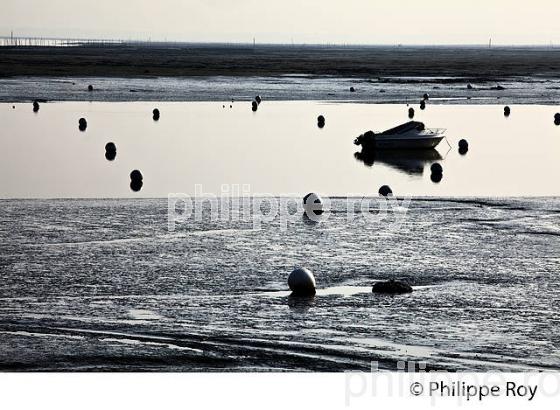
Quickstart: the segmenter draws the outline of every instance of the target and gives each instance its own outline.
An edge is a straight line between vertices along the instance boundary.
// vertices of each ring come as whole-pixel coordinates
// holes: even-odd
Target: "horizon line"
[[[135,44],[159,44],[204,45],[213,46],[211,45],[247,46],[251,47],[266,46],[283,46],[294,47],[298,46],[331,47],[434,47],[454,47],[499,48],[510,48],[514,47],[527,48],[556,48],[560,45],[550,41],[546,43],[498,43],[491,39],[491,43],[400,43],[375,43],[323,42],[258,42],[254,39],[250,41],[202,41],[162,39],[156,40],[135,38],[101,38],[89,37],[29,36],[0,35],[0,40],[4,42],[9,41],[45,41],[75,43],[90,43]],[[0,44],[0,46],[34,46],[38,47],[42,45],[10,44]],[[43,45],[47,47],[52,45]]]

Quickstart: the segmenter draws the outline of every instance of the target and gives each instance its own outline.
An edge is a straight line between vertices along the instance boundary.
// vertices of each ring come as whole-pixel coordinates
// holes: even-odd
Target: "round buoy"
[[[425,106],[425,102],[423,99],[420,103],[420,109],[423,110],[425,109],[426,105]]]
[[[410,119],[413,119],[414,118],[415,112],[414,108],[410,107],[408,111],[408,115]]]
[[[429,95],[428,93],[424,93],[423,98],[424,101],[429,100]]]
[[[319,128],[323,128],[325,125],[325,117],[323,115],[319,115],[317,119],[317,123]]]
[[[556,113],[554,117],[554,122],[556,126],[560,125],[560,113]]]
[[[309,216],[316,215],[320,215],[324,213],[323,204],[322,198],[318,194],[314,193],[308,193],[303,199],[303,205],[305,213]]]
[[[33,112],[38,112],[40,108],[39,102],[36,100],[34,101],[33,102]],[[12,107],[15,108],[15,107],[16,106]]]
[[[114,143],[110,142],[105,145],[105,156],[107,160],[112,161],[116,158],[116,147]]]
[[[316,282],[313,273],[309,270],[305,268],[297,268],[291,272],[288,278],[288,285],[291,291],[293,296],[311,296],[315,295],[316,291]]]
[[[443,167],[438,163],[433,163],[430,168],[432,173],[439,173],[439,174],[443,173]]]
[[[85,118],[80,118],[79,121],[79,130],[81,131],[85,131],[87,127],[87,122]]]
[[[130,174],[130,179],[133,181],[141,181],[143,180],[143,176],[141,172],[138,170],[133,170]]]
[[[252,101],[252,111],[255,112],[257,111],[258,107],[258,103],[256,101]]]
[[[355,88],[354,87],[350,87],[350,92],[355,92]]]
[[[153,119],[154,121],[158,121],[160,117],[160,112],[158,108],[154,108],[156,109],[153,109]]]
[[[511,111],[509,106],[505,106],[504,109],[504,116],[507,116],[505,117],[509,116]]]
[[[143,177],[142,173],[138,170],[133,170],[130,174],[131,184],[130,182],[130,187],[132,191],[136,192],[140,191],[143,185]]]
[[[94,89],[93,85],[89,84],[91,85],[88,85],[88,91],[90,92],[94,90]]]
[[[258,94],[255,98],[255,102],[256,100],[257,104],[261,105],[260,104],[262,101],[262,99]]]
[[[461,139],[458,144],[459,148],[459,150],[458,151],[460,155],[465,155],[468,151],[469,146],[468,142],[464,139]]]
[[[378,192],[379,194],[380,195],[384,197],[391,196],[392,196],[393,193],[391,189],[388,185],[384,185],[380,187]]]

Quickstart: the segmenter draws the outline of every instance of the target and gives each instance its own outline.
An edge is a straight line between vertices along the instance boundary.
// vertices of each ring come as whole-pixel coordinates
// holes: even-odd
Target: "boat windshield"
[[[390,134],[392,135],[405,133],[412,130],[422,131],[425,129],[425,125],[421,122],[415,121],[410,121],[406,123],[385,131],[380,134],[385,135]]]

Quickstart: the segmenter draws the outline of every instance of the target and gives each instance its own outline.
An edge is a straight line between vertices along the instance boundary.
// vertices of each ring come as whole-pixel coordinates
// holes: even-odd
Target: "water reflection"
[[[34,115],[29,104],[26,109],[13,109],[11,104],[0,104],[0,122],[5,131],[0,141],[0,198],[105,197],[166,197],[171,193],[195,194],[198,185],[204,193],[221,195],[223,184],[247,186],[251,194],[298,197],[312,191],[322,193],[326,196],[377,195],[378,188],[386,184],[397,189],[398,195],[427,196],[543,196],[560,194],[557,176],[560,171],[560,146],[559,129],[551,122],[557,107],[517,105],[508,120],[504,121],[502,106],[458,106],[432,105],[429,110],[416,112],[415,118],[428,126],[447,128],[447,139],[452,148],[448,151],[444,142],[435,151],[395,152],[385,151],[372,155],[355,154],[357,158],[370,166],[377,162],[375,172],[355,162],[353,137],[366,129],[388,129],[404,120],[406,110],[403,105],[363,104],[331,104],[312,102],[267,102],[266,109],[253,116],[242,103],[224,111],[221,103],[156,103],[163,116],[156,125],[149,115],[154,108],[154,102],[136,103],[41,103],[39,115]],[[136,167],[149,176],[149,182],[141,187],[141,194],[130,189],[128,175]],[[439,184],[432,183],[426,166],[435,161],[442,161],[446,173]],[[118,148],[117,159],[110,164],[100,151],[109,140]],[[87,119],[87,134],[80,134],[75,124],[79,118]],[[464,156],[456,150],[460,139],[468,140],[469,150]],[[319,113],[330,121],[321,131],[315,121]],[[527,151],[527,135],[531,135],[532,152]],[[43,167],[45,157],[54,165]],[[36,169],[42,169],[38,179]]]
[[[305,297],[289,295],[288,298],[288,305],[290,310],[296,313],[305,313],[309,311],[309,309],[315,305],[315,296],[311,296]]]
[[[411,175],[422,175],[427,164],[444,159],[436,149],[427,149],[425,150],[378,150],[373,152],[365,151],[355,152],[354,157],[359,161],[370,167],[377,163],[383,164],[391,168],[405,173]]]
[[[319,224],[323,221],[324,217],[325,214],[323,213],[319,215],[313,215],[313,218],[310,218],[306,212],[302,212],[302,219],[305,225],[314,226]]]

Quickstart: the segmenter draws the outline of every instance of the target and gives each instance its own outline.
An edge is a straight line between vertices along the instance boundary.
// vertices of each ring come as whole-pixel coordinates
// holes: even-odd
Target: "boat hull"
[[[441,141],[445,137],[441,136],[430,136],[432,137],[412,138],[400,138],[378,137],[368,143],[369,148],[382,149],[426,149],[435,148]]]

